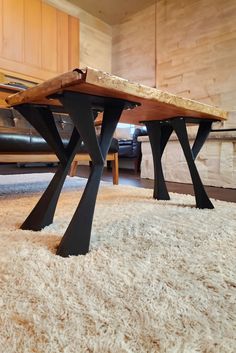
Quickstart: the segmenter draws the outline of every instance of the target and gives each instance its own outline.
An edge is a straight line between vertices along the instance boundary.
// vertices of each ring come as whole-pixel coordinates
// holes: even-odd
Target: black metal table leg
[[[187,132],[185,118],[176,118],[169,121],[176,133],[179,140],[185,156],[188,165],[192,180],[195,194],[197,208],[206,208],[210,209],[214,208],[214,207],[209,199],[207,194],[205,190],[198,172],[194,160],[194,156],[189,143]],[[206,138],[206,133],[203,134],[203,138],[201,138],[200,127],[198,137],[196,140],[197,141],[194,148],[195,154],[196,155]],[[203,129],[204,132],[209,130],[207,129]]]
[[[36,130],[41,134],[57,155],[60,161],[58,168],[53,178],[42,196],[34,208],[21,226],[21,229],[24,229],[37,231],[52,223],[56,207],[60,193],[72,161],[81,143],[80,136],[75,128],[73,132],[67,148],[64,147],[56,127],[51,111],[45,107],[38,107],[27,105],[22,105],[15,108],[36,128]]]
[[[210,121],[200,121],[198,130],[196,138],[192,147],[192,151],[193,157],[195,160],[197,156],[204,144],[211,130],[212,124],[214,122]]]
[[[159,121],[145,121],[144,124],[146,125],[152,151],[153,158],[154,172],[154,185],[153,198],[160,200],[168,200],[170,199],[166,185],[163,172],[161,160],[165,147],[173,130],[172,126],[163,123]]]
[[[70,115],[90,155],[92,162],[92,169],[85,189],[81,199],[73,217],[63,237],[57,251],[57,254],[64,257],[72,255],[86,254],[89,250],[90,237],[93,217],[97,194],[107,152],[108,152],[114,131],[124,108],[124,101],[114,101],[105,105],[100,142],[99,144],[95,131],[92,113],[92,109],[90,97],[86,95],[79,95],[73,92],[64,92],[60,99],[65,109]]]

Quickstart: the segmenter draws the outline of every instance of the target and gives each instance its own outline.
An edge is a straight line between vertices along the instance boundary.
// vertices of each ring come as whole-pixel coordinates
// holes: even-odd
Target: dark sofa
[[[58,161],[51,148],[46,142],[24,118],[23,116],[13,109],[5,108],[0,108],[0,162],[24,162],[22,163],[42,161],[40,162]],[[56,126],[65,146],[67,145],[73,129],[73,124],[68,114],[56,113],[53,116]],[[117,139],[113,138],[109,151],[111,156],[117,154],[119,148]],[[87,153],[86,149],[83,142],[79,151],[78,150],[77,161],[80,160],[78,157]],[[113,174],[113,181],[116,185],[118,182],[118,176]],[[23,160],[18,158],[23,155],[24,156]]]
[[[119,160],[121,159],[125,159],[133,162],[134,166],[135,173],[137,173],[140,171],[141,157],[142,157],[141,152],[141,142],[138,141],[138,137],[147,135],[146,129],[144,128],[136,128],[133,134],[132,139],[129,139],[119,140],[119,149],[118,154]]]

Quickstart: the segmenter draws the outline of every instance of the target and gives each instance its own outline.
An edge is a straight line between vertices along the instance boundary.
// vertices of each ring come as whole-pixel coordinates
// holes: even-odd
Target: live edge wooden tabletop
[[[51,95],[63,91],[74,91],[93,95],[109,97],[121,99],[142,104],[131,110],[127,110],[122,113],[121,121],[129,123],[137,124],[141,121],[150,120],[163,120],[179,116],[218,120],[227,120],[228,113],[219,108],[188,99],[177,96],[157,89],[134,83],[116,76],[88,67],[84,70],[78,69],[65,73],[38,85],[10,96],[6,99],[7,103],[11,106],[27,103],[32,103],[52,105],[60,105],[59,101],[50,98]]]

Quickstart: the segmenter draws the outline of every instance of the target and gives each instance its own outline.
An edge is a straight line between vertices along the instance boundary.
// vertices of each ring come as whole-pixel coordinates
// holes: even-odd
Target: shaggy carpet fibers
[[[76,207],[85,183],[84,179],[68,177],[56,213],[54,223],[39,232],[23,231],[18,228],[35,204],[51,178],[52,174],[39,175],[0,176],[0,266],[0,352],[9,353],[92,353],[198,353],[231,353],[236,352],[236,245],[236,204],[214,201],[215,210],[200,210],[195,208],[194,197],[187,195],[171,194],[171,201],[156,201],[152,199],[152,190],[132,187],[116,186],[102,182],[96,208],[92,232],[91,251],[85,256],[62,258],[55,255],[55,250]]]

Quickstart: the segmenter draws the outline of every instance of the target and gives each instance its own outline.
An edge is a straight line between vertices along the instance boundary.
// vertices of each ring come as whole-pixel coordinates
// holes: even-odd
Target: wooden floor
[[[13,174],[32,173],[36,173],[55,172],[56,167],[42,167],[44,166],[36,167],[28,166],[24,168],[20,168],[13,164],[0,164],[0,175],[6,175]],[[132,170],[124,169],[119,171],[120,174],[119,183],[123,185],[130,185],[138,187],[153,188],[153,181],[148,179],[141,179],[139,175],[135,174]],[[206,190],[208,194],[211,198],[232,202],[236,202],[236,189],[230,189],[213,187],[205,186]],[[177,193],[188,194],[194,195],[192,185],[179,183],[167,182],[168,191]],[[78,169],[78,176],[87,178],[89,174],[89,167],[85,166],[80,166]],[[112,175],[111,171],[105,168],[103,175],[102,180],[112,182]],[[1,194],[1,188],[0,191]]]

